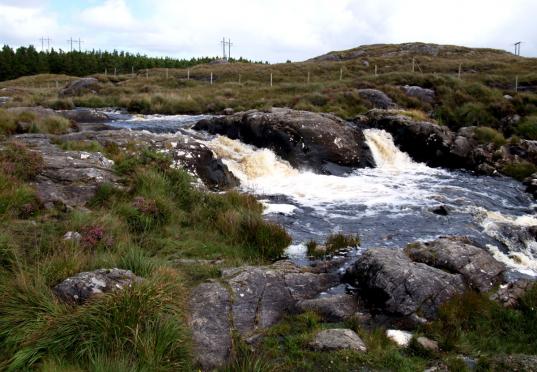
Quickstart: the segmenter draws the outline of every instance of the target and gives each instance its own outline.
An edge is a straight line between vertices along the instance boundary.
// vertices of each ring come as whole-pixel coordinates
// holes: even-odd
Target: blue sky
[[[14,46],[33,44],[40,48],[39,37],[50,37],[54,48],[69,49],[67,38],[83,39],[82,49],[117,49],[156,55],[181,57],[212,56],[222,53],[219,41],[224,36],[233,40],[232,55],[274,62],[303,60],[329,51],[351,48],[362,44],[419,41],[487,47],[511,50],[513,42],[523,40],[522,55],[537,56],[537,29],[534,19],[537,14],[537,0],[450,0],[220,0],[91,0],[87,1],[49,0],[0,0],[0,42]]]

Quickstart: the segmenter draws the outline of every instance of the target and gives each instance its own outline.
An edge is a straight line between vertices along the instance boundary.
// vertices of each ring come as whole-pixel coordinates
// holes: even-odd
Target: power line
[[[221,45],[222,43],[223,53],[223,59],[225,60],[230,58],[231,54],[231,47],[233,44],[231,43],[231,39],[228,39],[228,41],[226,41],[225,36],[220,43]],[[226,45],[228,49],[227,57],[226,54]]]
[[[47,37],[47,38],[42,37],[38,40],[41,42],[41,49],[43,52],[44,48],[44,43],[47,42],[47,50],[50,49],[50,42],[52,41],[51,39]]]
[[[80,52],[81,50],[81,44],[85,41],[82,41],[79,37],[78,40],[72,38],[72,37],[66,42],[70,43],[70,50],[72,53],[73,49],[73,44],[77,44],[78,42],[78,48]]]

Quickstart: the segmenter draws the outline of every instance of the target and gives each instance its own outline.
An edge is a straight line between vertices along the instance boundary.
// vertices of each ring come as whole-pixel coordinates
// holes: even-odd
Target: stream
[[[537,225],[536,205],[521,183],[506,177],[477,176],[463,171],[450,171],[415,162],[396,147],[390,134],[376,129],[366,129],[364,134],[378,167],[357,169],[343,177],[316,174],[306,169],[296,169],[267,149],[260,149],[226,137],[210,135],[189,130],[191,126],[206,116],[189,116],[185,115],[165,116],[157,115],[135,116],[114,112],[106,112],[111,118],[110,127],[149,131],[155,133],[172,133],[191,134],[204,139],[204,143],[221,159],[241,182],[242,191],[253,193],[264,205],[266,218],[284,226],[293,238],[293,244],[286,250],[289,257],[297,261],[305,260],[305,242],[312,239],[322,243],[329,234],[336,232],[359,234],[362,249],[374,247],[403,247],[408,243],[418,240],[428,240],[447,235],[464,235],[489,249],[497,259],[506,263],[517,276],[537,276],[537,244],[535,240]],[[433,211],[442,205],[448,212],[447,216],[437,214]]]

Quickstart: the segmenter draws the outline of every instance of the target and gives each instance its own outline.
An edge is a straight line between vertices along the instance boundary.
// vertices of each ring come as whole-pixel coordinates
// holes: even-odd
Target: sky
[[[513,42],[522,41],[521,53],[525,56],[537,57],[537,0],[267,0],[90,0],[86,1],[68,0],[0,0],[0,43],[15,46],[32,44],[41,50],[41,37],[52,39],[50,45],[56,49],[70,50],[67,39],[82,39],[81,49],[122,50],[157,56],[168,56],[184,58],[221,55],[222,49],[220,42],[224,36],[232,41],[231,56],[273,62],[300,61],[335,50],[343,50],[366,44],[412,42],[417,41],[503,49],[513,51]]]

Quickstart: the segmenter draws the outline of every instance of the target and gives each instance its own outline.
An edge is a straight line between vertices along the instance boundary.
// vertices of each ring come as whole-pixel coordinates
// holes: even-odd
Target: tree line
[[[77,76],[84,76],[107,71],[113,74],[114,68],[119,73],[129,73],[133,70],[136,71],[149,68],[185,68],[200,64],[208,63],[220,58],[214,57],[205,57],[186,59],[178,59],[167,57],[154,57],[115,50],[111,52],[98,50],[86,51],[68,51],[50,49],[46,51],[37,51],[34,46],[22,47],[14,49],[5,44],[0,52],[0,81],[14,79],[22,76],[33,75],[42,73],[63,74]],[[230,62],[260,63],[241,58],[237,59],[231,59]]]

